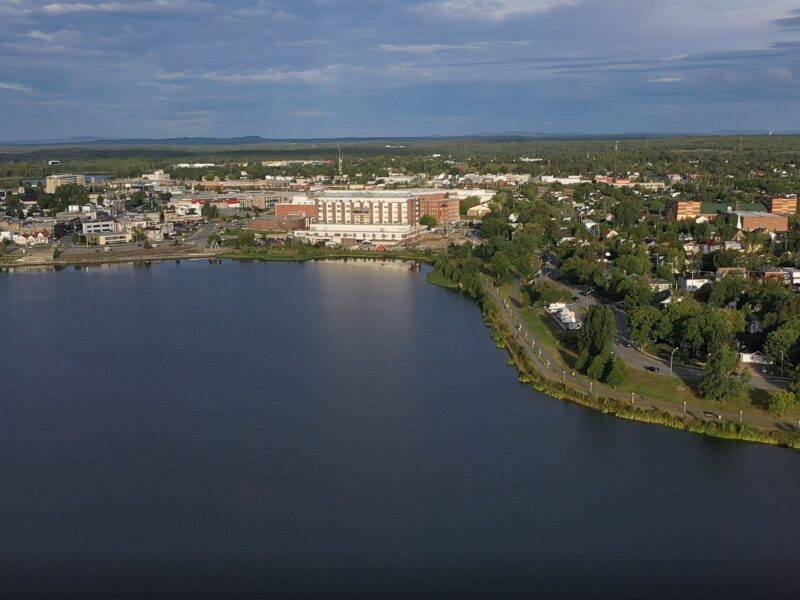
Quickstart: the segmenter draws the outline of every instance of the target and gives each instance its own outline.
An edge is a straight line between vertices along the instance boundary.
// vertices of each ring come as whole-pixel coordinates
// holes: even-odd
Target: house
[[[725,241],[723,244],[723,249],[728,250],[743,251],[744,249],[743,245],[740,241],[732,240],[730,241]]]
[[[779,268],[766,268],[750,272],[750,278],[760,283],[774,282],[786,285],[791,285],[791,274]]]
[[[597,233],[598,222],[588,219],[583,221],[583,225],[590,234],[596,235]]]
[[[688,256],[692,256],[700,252],[700,246],[696,242],[692,241],[690,242],[684,243],[682,247],[684,251]]]
[[[787,274],[788,282],[793,286],[800,286],[800,269],[793,268],[789,267],[784,267],[779,269],[781,271]]]
[[[754,352],[740,352],[740,361],[746,364],[769,365],[773,364],[773,361],[768,360],[766,356],[760,351]]]
[[[16,244],[25,246],[47,244],[50,242],[51,238],[50,232],[46,231],[32,231],[34,232],[20,233],[13,234],[12,241]]]
[[[467,216],[475,218],[481,218],[491,213],[491,209],[489,208],[488,204],[480,204],[469,208],[467,211]]]
[[[707,284],[713,284],[714,280],[713,278],[704,274],[696,274],[692,273],[692,274],[680,276],[678,280],[678,287],[689,292],[693,292],[698,290]]]
[[[682,299],[681,297],[674,294],[672,290],[665,290],[655,294],[654,300],[661,309],[665,308],[674,301],[679,303]]]
[[[675,284],[664,279],[654,279],[649,282],[651,290],[655,292],[661,292],[671,290]]]
[[[721,279],[729,275],[745,277],[747,276],[747,269],[743,267],[719,267],[716,271],[716,278]]]
[[[709,254],[717,251],[722,248],[722,244],[715,240],[707,240],[699,244],[700,253],[705,254]]]

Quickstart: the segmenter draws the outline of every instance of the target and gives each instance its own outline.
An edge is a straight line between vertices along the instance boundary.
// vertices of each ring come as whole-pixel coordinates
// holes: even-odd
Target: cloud
[[[683,81],[683,77],[663,77],[649,80],[649,83],[675,83]]]
[[[331,111],[318,109],[299,109],[290,111],[290,114],[295,117],[310,118],[322,118],[332,116],[333,114]]]
[[[211,81],[234,83],[276,83],[297,81],[309,84],[320,83],[334,79],[343,66],[340,65],[330,65],[325,67],[305,70],[284,70],[271,68],[262,71],[233,73],[210,72],[199,75],[199,79]]]
[[[29,93],[33,91],[32,89],[22,84],[14,82],[4,82],[0,81],[0,90],[6,90],[25,93]]]
[[[488,19],[496,21],[502,21],[514,17],[541,13],[578,4],[581,0],[435,0],[421,5],[416,9],[425,12],[437,12],[448,18],[471,19]]]
[[[793,30],[800,30],[800,9],[796,9],[790,13],[791,16],[786,17],[773,20],[775,24],[784,29]]]
[[[143,13],[165,11],[176,11],[188,9],[194,9],[212,6],[205,3],[199,3],[188,0],[150,0],[142,2],[104,2],[94,3],[82,2],[52,3],[44,5],[41,9],[48,15],[61,15],[79,13]]]
[[[384,52],[419,54],[432,54],[445,51],[464,51],[484,50],[498,47],[519,46],[527,46],[532,44],[532,41],[522,40],[518,41],[476,42],[460,44],[448,44],[444,43],[428,44],[410,44],[406,45],[386,44],[379,44],[378,49]]]

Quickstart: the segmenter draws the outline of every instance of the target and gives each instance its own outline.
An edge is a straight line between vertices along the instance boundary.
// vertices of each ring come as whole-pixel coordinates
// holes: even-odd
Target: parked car
[[[658,367],[652,366],[647,366],[646,365],[645,370],[655,373],[661,372],[660,371],[660,369]]]

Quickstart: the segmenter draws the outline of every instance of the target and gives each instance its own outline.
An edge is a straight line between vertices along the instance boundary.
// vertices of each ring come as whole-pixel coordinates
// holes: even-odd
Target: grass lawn
[[[677,377],[670,378],[662,375],[628,367],[626,381],[616,389],[626,393],[634,392],[637,396],[642,395],[645,399],[672,404],[682,408],[683,402],[687,402],[690,408],[706,410],[713,412],[717,409],[732,410],[742,410],[745,414],[763,416],[767,414],[763,409],[769,396],[766,390],[751,388],[746,396],[739,400],[728,402],[723,405],[700,398],[695,391],[699,381],[686,382]],[[575,333],[563,331],[552,317],[542,309],[527,308],[522,311],[523,320],[538,341],[550,350],[553,355],[557,357],[561,367],[572,369],[576,358],[575,353],[566,348],[564,342]],[[800,414],[800,410],[786,417],[786,421],[796,421]]]
[[[431,270],[426,277],[426,281],[431,284],[441,287],[455,290],[459,289],[457,284],[448,278],[447,278],[440,273],[434,270]]]

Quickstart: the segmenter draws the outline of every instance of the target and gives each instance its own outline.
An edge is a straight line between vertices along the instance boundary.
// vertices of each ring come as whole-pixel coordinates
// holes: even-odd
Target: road
[[[627,315],[619,304],[607,303],[614,315],[617,327],[618,337],[614,346],[615,355],[621,357],[629,367],[645,370],[649,367],[657,367],[661,375],[669,377],[669,361],[639,350],[632,346],[628,346],[627,342],[630,338]],[[573,285],[561,280],[559,269],[554,263],[557,259],[550,257],[546,266],[542,268],[541,276],[551,279],[568,288],[577,299],[571,307],[577,313],[583,318],[589,307],[601,303],[594,297],[587,294],[592,287],[587,285],[581,286]],[[786,378],[766,376],[755,369],[750,369],[751,375],[750,383],[754,388],[772,391],[789,387],[791,380]],[[703,374],[702,369],[678,363],[673,361],[673,375],[685,380],[700,380]]]
[[[200,248],[206,248],[208,245],[208,238],[213,234],[216,229],[216,225],[212,224],[202,224],[196,232],[184,240],[184,243],[193,244]]]

